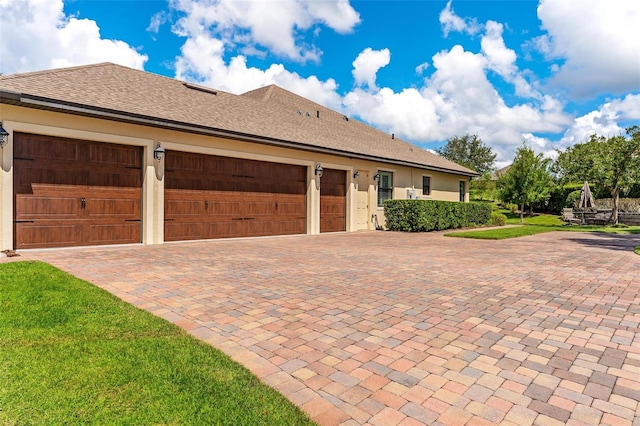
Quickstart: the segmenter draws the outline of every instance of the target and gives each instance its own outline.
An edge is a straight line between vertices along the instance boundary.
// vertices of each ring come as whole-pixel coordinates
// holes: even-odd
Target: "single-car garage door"
[[[165,220],[164,233],[166,241],[295,234],[306,233],[306,167],[300,166],[174,151],[167,151],[165,162]]]
[[[141,243],[142,148],[122,145],[21,133],[15,132],[14,140],[14,244],[17,249],[74,246],[131,243]]]
[[[346,230],[346,171],[342,170],[324,169],[323,174],[320,180],[320,232],[337,232]]]

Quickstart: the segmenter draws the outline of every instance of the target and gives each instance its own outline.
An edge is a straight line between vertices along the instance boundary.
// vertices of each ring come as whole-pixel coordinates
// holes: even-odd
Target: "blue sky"
[[[523,140],[537,151],[553,156],[554,151],[586,140],[590,134],[611,135],[621,133],[626,126],[640,123],[640,11],[640,2],[633,0],[505,0],[399,1],[377,0],[272,0],[250,1],[226,0],[0,0],[1,27],[0,72],[7,74],[108,61],[175,78],[192,81],[236,94],[274,83],[430,150],[442,146],[449,137],[475,133],[498,154],[498,166],[507,165]]]

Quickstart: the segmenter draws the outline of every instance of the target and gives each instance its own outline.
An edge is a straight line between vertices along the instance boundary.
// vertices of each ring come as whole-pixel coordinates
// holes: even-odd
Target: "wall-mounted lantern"
[[[154,153],[154,158],[156,161],[160,161],[163,159],[165,152],[164,148],[162,147],[160,143],[157,143],[156,147],[154,150],[153,155]]]
[[[0,122],[0,148],[4,148],[4,147],[8,142],[9,138],[9,134],[2,126],[2,122]]]

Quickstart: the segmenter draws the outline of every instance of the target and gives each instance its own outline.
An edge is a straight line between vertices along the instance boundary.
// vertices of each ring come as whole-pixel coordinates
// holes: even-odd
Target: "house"
[[[510,164],[498,170],[491,174],[490,179],[490,181],[495,182],[497,182],[499,178],[507,174],[510,169],[512,165]]]
[[[92,65],[12,75],[0,76],[0,122],[9,135],[7,144],[1,149],[2,167],[0,174],[0,249],[14,249],[132,243],[159,244],[167,241],[366,230],[373,229],[375,220],[384,225],[383,201],[389,198],[430,198],[439,200],[468,201],[469,180],[477,173],[274,85],[237,95],[109,63]]]

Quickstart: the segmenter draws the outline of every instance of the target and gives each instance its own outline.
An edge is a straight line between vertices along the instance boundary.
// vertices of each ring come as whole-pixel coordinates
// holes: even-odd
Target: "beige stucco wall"
[[[393,199],[408,199],[407,190],[414,190],[418,199],[426,199],[459,202],[459,187],[460,181],[465,181],[465,202],[469,202],[469,177],[441,172],[407,167],[390,167],[386,165],[380,165],[379,170],[393,172]],[[423,194],[422,180],[423,176],[427,176],[431,177],[431,188],[430,195]],[[376,207],[376,212],[380,225],[384,225],[385,221],[384,210],[382,207]],[[377,192],[376,198],[374,206],[377,206]]]
[[[348,178],[346,230],[374,229],[370,217],[377,214],[379,223],[384,224],[383,208],[377,208],[377,188],[372,178],[380,169],[394,172],[394,187],[393,198],[403,199],[407,197],[406,189],[415,188],[421,195],[423,174],[432,176],[432,199],[458,201],[458,182],[469,178],[400,166],[394,166],[368,161],[235,140],[117,122],[8,105],[0,105],[0,117],[4,128],[10,133],[8,146],[1,150],[0,195],[0,250],[13,248],[13,133],[18,132],[32,133],[145,147],[144,156],[142,242],[146,244],[159,244],[163,242],[164,216],[164,176],[163,163],[153,160],[153,150],[158,142],[166,150],[174,150],[300,165],[306,166],[308,179],[307,204],[307,234],[318,234],[320,227],[320,198],[319,183],[314,173],[317,164],[321,163],[322,167],[345,170]],[[368,223],[356,223],[356,198],[359,192],[353,175],[356,170],[362,172],[359,179],[360,191],[365,191],[368,198]],[[370,177],[363,181],[362,176]]]

